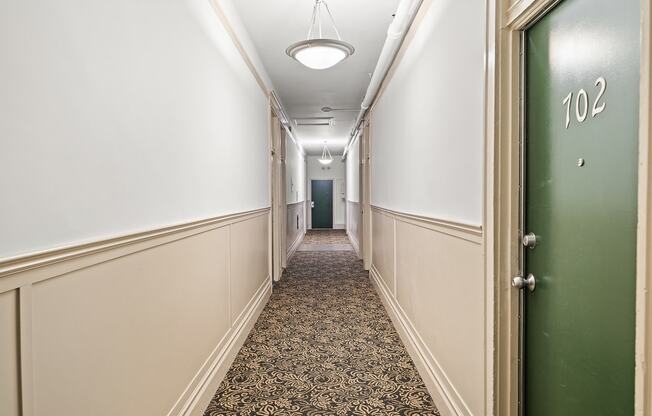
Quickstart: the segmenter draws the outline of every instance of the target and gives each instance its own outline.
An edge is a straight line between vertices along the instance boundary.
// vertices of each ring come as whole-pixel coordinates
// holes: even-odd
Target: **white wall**
[[[287,134],[284,134],[286,142],[286,161],[285,165],[286,169],[286,203],[289,204],[305,201],[306,187],[306,165],[304,156],[293,141],[289,138]]]
[[[207,0],[184,0],[130,1],[70,0],[62,2],[38,1],[5,1],[0,14],[0,44],[2,92],[0,96],[0,190],[4,200],[0,206],[0,258],[197,219],[269,206],[268,189],[268,108],[266,99]]]
[[[360,140],[358,137],[351,146],[347,154],[346,163],[346,193],[348,201],[359,202],[360,176],[359,154]]]
[[[371,227],[372,277],[418,367],[442,414],[449,415],[479,416],[486,414],[485,399],[487,366],[486,353],[490,348],[484,336],[488,303],[483,266],[482,201],[483,189],[485,1],[481,0],[439,0],[431,2],[387,87],[373,111],[371,119],[371,203],[377,207],[372,209]],[[461,223],[453,227],[438,219]]]
[[[341,155],[333,155],[334,161],[329,165],[325,166],[318,162],[319,156],[307,156],[307,198],[311,201],[311,180],[316,179],[333,180],[333,226],[337,228],[343,228],[345,224],[345,208],[346,204],[345,176],[346,166],[345,162],[341,160]],[[311,225],[310,212],[308,214],[309,219],[308,224]]]
[[[442,0],[433,2],[388,86],[375,109],[372,117],[371,201],[373,205],[403,212],[479,225],[482,219],[484,48],[485,2],[480,0],[457,1],[453,0]]]

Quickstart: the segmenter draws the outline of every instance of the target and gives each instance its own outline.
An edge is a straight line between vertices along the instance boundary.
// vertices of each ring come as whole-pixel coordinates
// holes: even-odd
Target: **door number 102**
[[[575,116],[578,122],[582,123],[587,119],[589,108],[589,98],[587,93],[584,89],[580,89],[575,100]],[[599,90],[592,107],[591,112],[591,117],[594,117],[604,111],[606,106],[605,102],[600,102],[605,92],[607,83],[604,77],[600,77],[595,80],[595,85]],[[565,120],[565,128],[568,129],[571,122],[571,108],[573,100],[573,92],[570,92],[564,99],[562,103],[566,107]]]

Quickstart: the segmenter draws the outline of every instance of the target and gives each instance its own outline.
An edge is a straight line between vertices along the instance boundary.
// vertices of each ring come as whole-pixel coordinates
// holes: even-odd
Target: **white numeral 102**
[[[587,93],[584,89],[580,89],[575,100],[575,116],[578,122],[581,123],[585,121],[588,115],[589,107],[589,98]],[[605,92],[607,83],[604,77],[598,77],[595,82],[595,86],[599,88],[598,93],[593,103],[591,111],[591,117],[594,117],[604,111],[606,106],[606,102],[599,103]],[[566,108],[565,121],[565,128],[568,129],[571,122],[571,110],[573,99],[573,92],[570,92],[564,99],[562,103]]]

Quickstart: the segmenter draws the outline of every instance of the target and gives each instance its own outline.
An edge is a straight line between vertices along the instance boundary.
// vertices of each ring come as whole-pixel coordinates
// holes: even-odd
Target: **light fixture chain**
[[[314,6],[310,25],[307,37],[308,40],[312,39],[311,38],[313,28],[315,25],[317,13],[317,9],[319,4],[319,0],[315,0],[315,6]]]
[[[323,38],[322,33],[322,28],[321,13],[322,7],[319,7],[318,12],[318,17],[319,33],[319,37],[320,39]],[[321,5],[323,3],[319,0],[319,4]]]
[[[339,32],[337,28],[333,17],[329,7],[326,1],[322,1],[330,18],[332,24],[337,37],[340,41],[342,40]]]

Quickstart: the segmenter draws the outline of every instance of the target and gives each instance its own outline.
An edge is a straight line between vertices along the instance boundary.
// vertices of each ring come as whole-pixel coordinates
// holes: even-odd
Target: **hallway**
[[[0,0],[0,416],[434,415],[447,416],[652,416],[652,0],[65,0]]]
[[[330,246],[342,246],[348,242],[343,230],[310,230],[304,241],[317,246],[319,250],[296,252],[266,306],[206,411],[205,416],[232,415],[284,415],[295,414],[318,415],[336,414],[395,415],[439,415],[423,382],[405,349],[362,264],[353,251],[328,251]]]

